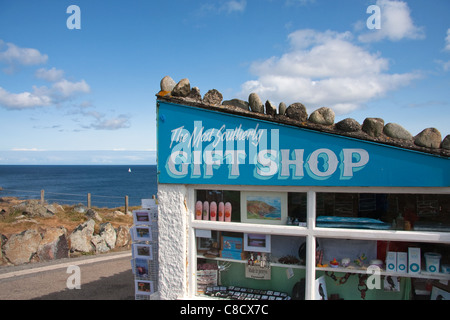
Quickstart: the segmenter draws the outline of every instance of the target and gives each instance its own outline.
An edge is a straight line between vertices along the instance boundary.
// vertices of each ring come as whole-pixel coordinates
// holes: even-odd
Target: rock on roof
[[[160,100],[228,113],[304,128],[385,144],[407,149],[433,154],[445,157],[450,157],[450,134],[442,140],[441,133],[435,128],[427,128],[414,136],[399,124],[395,123],[386,123],[380,118],[366,118],[362,124],[351,118],[347,118],[335,124],[335,115],[332,109],[325,107],[319,108],[308,115],[306,108],[302,103],[297,102],[288,106],[282,101],[278,106],[278,111],[275,104],[268,100],[264,103],[256,93],[250,93],[247,101],[236,99],[223,101],[223,96],[217,89],[210,89],[202,98],[199,88],[191,86],[187,78],[181,80],[177,83],[169,76],[165,76],[160,83],[161,90],[157,93],[157,98]]]

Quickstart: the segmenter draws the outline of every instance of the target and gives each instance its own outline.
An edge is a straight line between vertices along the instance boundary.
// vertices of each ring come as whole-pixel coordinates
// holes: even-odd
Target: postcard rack
[[[158,257],[158,211],[155,199],[144,199],[142,202],[142,209],[133,211],[133,220],[134,224],[132,228],[132,254],[131,265],[134,276],[135,290],[135,300],[151,300],[158,293],[158,274],[159,270]]]

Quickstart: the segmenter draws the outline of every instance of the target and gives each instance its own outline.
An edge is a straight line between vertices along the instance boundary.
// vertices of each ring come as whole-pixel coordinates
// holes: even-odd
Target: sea
[[[128,197],[128,206],[141,206],[141,199],[149,199],[157,195],[157,170],[156,165],[137,165],[133,166],[115,165],[0,165],[0,197],[17,197],[21,199],[41,199],[41,189],[44,193],[44,199],[49,203],[55,203],[72,205],[81,203],[87,205],[88,193],[91,198],[91,205],[100,208],[109,208],[124,207],[126,195]]]

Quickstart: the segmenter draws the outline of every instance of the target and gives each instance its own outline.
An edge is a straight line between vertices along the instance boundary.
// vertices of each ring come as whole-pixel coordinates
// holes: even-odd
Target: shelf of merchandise
[[[381,269],[379,274],[382,276],[388,276],[410,278],[417,278],[448,281],[450,280],[450,274],[438,273],[433,273],[427,272],[423,270],[419,273],[410,273],[388,272],[382,269]],[[349,267],[316,267],[315,270],[318,271],[340,273],[363,274],[367,274],[367,268],[362,268],[354,266]],[[205,259],[209,260],[244,264],[247,263],[247,260],[239,260],[226,258],[216,257],[206,257],[200,254],[196,256],[199,259]],[[271,261],[270,264],[271,266],[276,267],[298,269],[306,269],[306,265],[292,264],[285,264]]]
[[[345,188],[329,187],[274,187],[270,188],[261,186],[232,186],[216,185],[200,186],[191,185],[189,189],[187,206],[190,212],[190,219],[189,226],[191,234],[190,248],[191,256],[197,257],[195,242],[195,229],[231,232],[267,234],[273,235],[306,237],[306,266],[294,266],[306,269],[306,288],[312,288],[315,280],[316,271],[328,271],[350,273],[365,273],[365,270],[342,268],[320,268],[315,265],[316,238],[327,238],[334,239],[394,241],[418,243],[431,243],[450,244],[450,233],[446,232],[387,230],[352,229],[338,228],[326,228],[316,227],[316,193],[323,192],[350,193],[397,193],[420,194],[450,194],[450,188],[391,188],[369,187],[360,188],[350,187]],[[286,225],[250,224],[250,223],[195,220],[194,216],[195,200],[195,190],[228,190],[251,191],[296,192],[307,194],[307,210],[306,227]],[[402,277],[424,278],[442,280],[450,280],[450,275],[425,273],[416,274],[383,272],[380,274]],[[190,264],[189,276],[189,282],[195,284],[196,262]],[[315,299],[313,290],[306,290],[306,299]],[[195,295],[195,286],[191,286],[190,295]],[[295,267],[290,265],[279,264],[284,267]],[[240,260],[232,260],[235,262]]]

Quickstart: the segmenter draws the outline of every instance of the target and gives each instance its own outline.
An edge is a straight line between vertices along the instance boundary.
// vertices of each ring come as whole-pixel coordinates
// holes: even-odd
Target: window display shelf
[[[431,273],[423,271],[420,273],[408,273],[388,272],[382,269],[381,268],[380,273],[381,276],[389,276],[409,278],[420,278],[424,279],[443,280],[450,280],[450,274],[438,273]],[[325,272],[326,271],[330,272],[360,274],[366,274],[368,269],[358,268],[348,268],[340,267],[336,268],[332,267],[317,267],[315,271],[321,271]]]
[[[432,273],[424,271],[414,274],[408,273],[388,272],[381,268],[380,273],[381,276],[389,276],[409,278],[415,278],[426,279],[439,280],[450,281],[450,274],[440,273]],[[341,273],[362,274],[367,274],[367,268],[347,267],[316,267],[316,271]],[[202,255],[197,255],[197,258],[211,260],[246,264],[248,260],[240,260],[217,257],[206,257]],[[277,267],[297,269],[306,269],[306,265],[290,264],[284,264],[275,262],[271,262],[270,265],[273,267]]]
[[[246,264],[248,260],[239,260],[226,258],[216,257],[206,257],[202,255],[197,255],[198,260],[199,259],[205,259],[209,260],[218,261],[230,262]],[[306,269],[306,265],[290,264],[285,264],[271,261],[270,264],[271,267],[279,267],[297,269]]]
[[[220,222],[214,221],[196,220],[191,221],[191,226],[195,229],[199,229],[219,231],[236,232],[248,233],[248,232],[264,234],[273,234],[289,236],[305,236],[309,234],[310,230],[306,227],[295,226],[289,225],[276,225],[258,224],[234,222]]]

